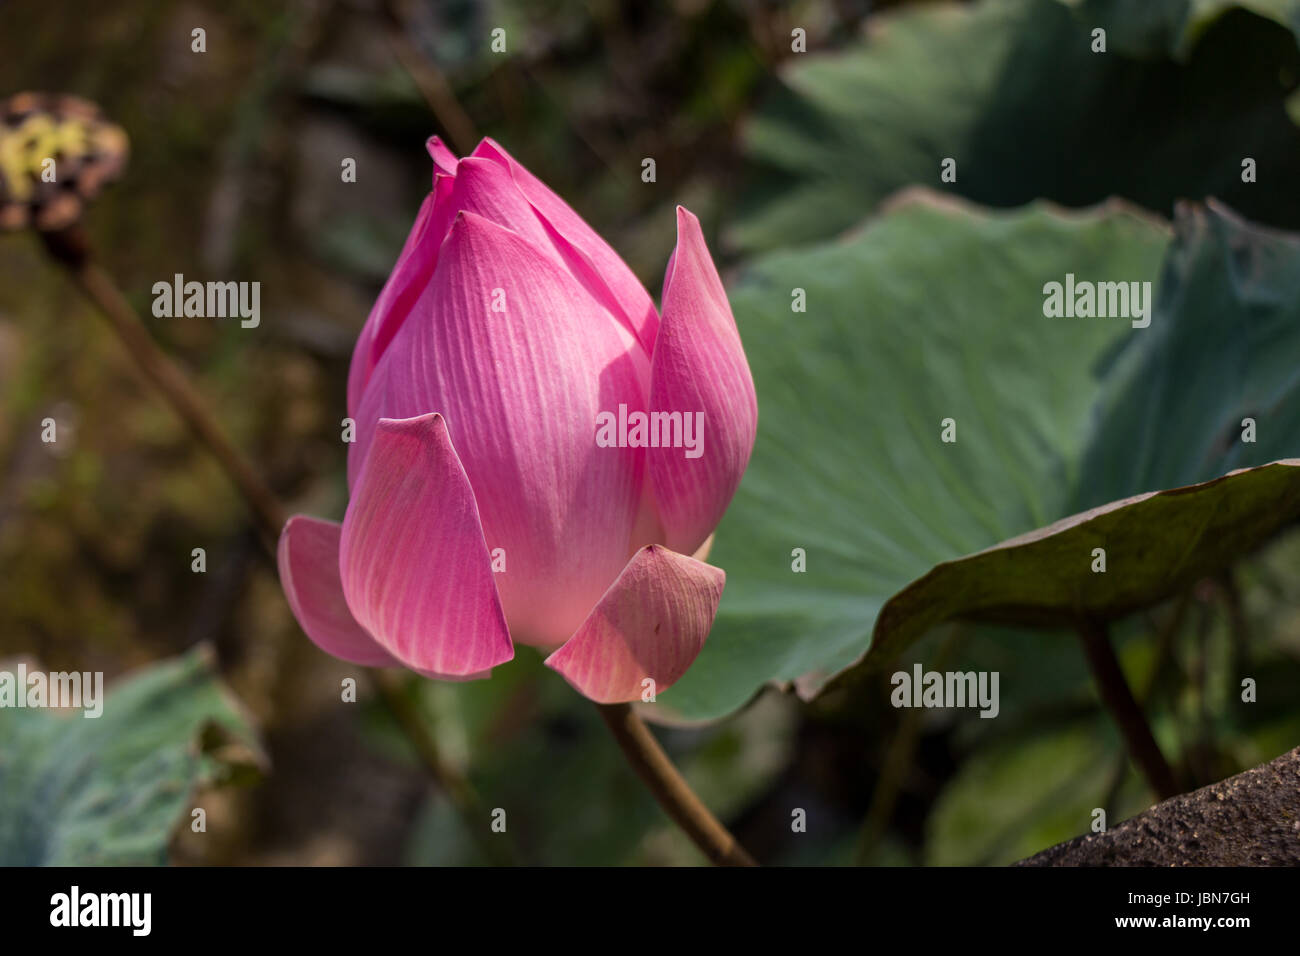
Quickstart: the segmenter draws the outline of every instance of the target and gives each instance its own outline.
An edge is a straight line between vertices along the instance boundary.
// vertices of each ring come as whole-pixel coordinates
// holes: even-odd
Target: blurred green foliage
[[[192,814],[194,789],[217,782],[239,767],[255,767],[258,753],[249,724],[217,681],[211,653],[201,647],[172,661],[142,671],[95,702],[103,711],[96,717],[29,709],[5,711],[0,722],[0,866],[147,865],[165,862],[168,839],[179,825],[198,825]]]
[[[855,224],[890,192],[922,182],[994,206],[1016,206],[1040,197],[1079,207],[1119,195],[1167,216],[1178,198],[1218,197],[1248,217],[1272,224],[1300,227],[1300,133],[1288,114],[1288,103],[1300,84],[1300,55],[1293,32],[1228,2],[1077,0],[985,0],[967,5],[935,4],[871,20],[863,41],[834,53],[790,60],[775,89],[745,128],[744,142],[752,173],[740,216],[726,228],[730,241],[749,252],[830,236]],[[1255,184],[1241,181],[1242,158],[1254,158],[1261,172]],[[939,181],[942,159],[956,159],[957,182]],[[1093,29],[1106,29],[1106,53],[1093,52]],[[1272,4],[1300,23],[1300,7],[1289,2]]]

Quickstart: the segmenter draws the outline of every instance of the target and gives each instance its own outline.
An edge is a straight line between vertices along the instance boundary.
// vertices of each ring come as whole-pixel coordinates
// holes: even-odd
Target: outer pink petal
[[[424,200],[396,264],[369,315],[354,350],[348,376],[347,397],[349,416],[355,417],[361,398],[379,359],[407,317],[433,273],[438,248],[451,220],[447,207],[454,181],[448,176],[437,175],[433,189]]]
[[[752,378],[731,310],[696,217],[678,206],[678,240],[665,284],[662,320],[651,369],[650,412],[704,413],[700,457],[687,458],[685,448],[660,447],[646,450],[653,492],[669,549],[693,554],[718,524],[737,487],[749,461],[757,428],[757,404]]]
[[[652,352],[659,324],[659,318],[648,292],[615,250],[565,202],[492,139],[484,138],[472,155],[490,158],[509,169],[518,187],[537,213],[574,252],[569,267],[586,283],[598,282],[609,290],[608,299],[618,307],[615,313],[635,334],[648,354]],[[606,296],[598,293],[597,298],[605,301]]]
[[[444,412],[478,503],[489,548],[504,548],[507,570],[495,577],[514,639],[553,648],[570,636],[626,563],[644,477],[644,454],[638,449],[596,447],[596,416],[624,404],[642,410],[650,372],[645,355],[625,327],[600,318],[603,310],[553,257],[515,233],[467,212],[451,228],[427,295],[382,360],[358,416],[357,441],[349,449],[349,467],[355,474],[366,460],[374,422],[381,418],[405,418],[436,410]],[[493,312],[494,288],[503,291],[506,312]]]
[[[397,666],[398,662],[379,645],[356,621],[348,607],[343,593],[339,568],[340,524],[300,515],[289,518],[281,534],[277,555],[280,577],[289,604],[302,629],[315,644],[330,655],[348,662],[368,666]]]
[[[587,697],[602,704],[638,700],[644,692],[643,680],[650,677],[658,694],[680,679],[698,655],[711,628],[725,581],[724,571],[654,544],[638,551],[574,636],[544,661]]]
[[[474,497],[440,415],[430,414],[400,421],[379,421],[373,448],[356,485],[343,524],[339,560],[344,594],[356,619],[392,655],[410,668],[439,675],[470,677],[513,658],[513,649],[496,589]]]

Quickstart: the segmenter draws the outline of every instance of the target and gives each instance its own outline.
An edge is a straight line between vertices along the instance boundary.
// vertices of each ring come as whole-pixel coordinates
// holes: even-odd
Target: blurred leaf
[[[691,719],[715,718],[741,705],[762,683],[814,674],[809,684],[818,684],[862,654],[877,612],[890,596],[936,564],[1043,525],[1065,513],[1098,389],[1097,365],[1120,340],[1139,333],[1122,319],[1050,319],[1043,316],[1042,284],[1067,273],[1140,281],[1154,277],[1167,237],[1158,226],[1115,207],[1067,217],[1040,205],[1010,214],[988,214],[933,197],[912,199],[844,241],[765,257],[730,290],[759,395],[760,427],[752,463],[720,529],[711,560],[729,572],[717,622],[702,654],[683,680],[660,697],[661,705]],[[806,289],[808,313],[791,313],[791,289]],[[940,442],[941,421],[950,417],[957,421],[957,442]],[[806,549],[807,573],[791,573],[792,549]]]
[[[946,786],[928,823],[926,865],[1004,865],[1089,830],[1095,808],[1105,808],[1107,790],[1116,768],[1119,752],[1107,727],[1091,722],[1026,740],[1018,739],[981,751],[964,762],[958,776]],[[1143,786],[1127,770],[1118,808],[1112,808],[1109,826],[1148,806]]]
[[[253,732],[219,683],[210,652],[201,648],[137,674],[107,693],[100,718],[39,710],[7,709],[0,713],[0,865],[162,865],[173,829],[190,815],[189,799],[195,788],[215,781],[233,767],[227,758],[235,752],[257,756]],[[234,741],[221,743],[223,734]]]
[[[1042,197],[1078,207],[1119,195],[1168,215],[1178,198],[1216,195],[1256,220],[1300,227],[1300,195],[1291,186],[1300,175],[1300,131],[1287,116],[1287,97],[1300,75],[1296,38],[1271,19],[1295,20],[1298,3],[1258,0],[1250,7],[1274,16],[1217,16],[1235,4],[1185,0],[1063,3],[1059,0],[987,0],[969,5],[924,5],[872,18],[864,40],[841,51],[794,57],[744,134],[746,151],[756,169],[728,240],[751,253],[833,235],[857,222],[887,195],[909,184],[930,185],[994,206],[1014,206]],[[1091,53],[1091,30],[1100,24],[1111,27],[1107,54]],[[939,164],[948,156],[957,162],[957,182],[942,184]],[[1258,183],[1241,182],[1243,156],[1258,162]],[[1197,39],[1180,63],[1171,54]]]
[[[445,746],[446,751],[465,751],[473,757],[469,772],[485,806],[506,810],[507,832],[525,862],[571,865],[656,864],[694,865],[706,862],[699,852],[665,815],[629,766],[592,706],[540,664],[541,656],[528,652],[498,673],[504,679],[456,684],[423,682],[433,703],[433,728],[444,746],[461,735],[466,743]],[[724,725],[701,730],[656,731],[700,797],[724,820],[737,814],[766,789],[788,764],[796,714],[786,701],[774,697]],[[435,792],[425,804],[410,837],[405,861],[418,865],[479,864],[483,860],[448,803]]]
[[[624,762],[594,710],[571,693],[574,703],[569,714],[552,716],[559,724],[540,723],[484,759],[471,776],[487,808],[504,810],[508,837],[520,849],[523,860],[530,864],[605,865],[628,861],[648,832],[661,821],[657,805]],[[468,838],[447,802],[434,793],[423,808],[407,850],[407,862],[413,865],[462,865],[482,862],[482,858]]]
[[[1295,33],[1300,32],[1300,2],[1296,0],[1143,0],[1139,4],[1127,0],[1057,0],[1078,9],[1080,18],[1089,28],[1100,27],[1107,31],[1108,49],[1139,57],[1167,54],[1185,60],[1205,32],[1213,27],[1225,16],[1245,11],[1273,21]]]
[[[1217,203],[1179,208],[1174,241],[1164,267],[1151,327],[1131,337],[1109,376],[1099,407],[1096,434],[1084,457],[1082,471],[1070,510],[1080,511],[1137,493],[1206,481],[1238,468],[1250,467],[1297,455],[1300,435],[1300,237],[1249,224]],[[1242,441],[1244,418],[1255,419],[1254,442]]]

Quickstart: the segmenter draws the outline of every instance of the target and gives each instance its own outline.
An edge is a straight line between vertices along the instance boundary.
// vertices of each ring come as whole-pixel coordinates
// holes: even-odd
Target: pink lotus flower
[[[747,466],[758,420],[753,383],[729,304],[694,215],[677,208],[677,247],[668,264],[661,314],[626,264],[572,209],[489,138],[460,161],[435,137],[427,144],[435,165],[433,187],[356,345],[348,378],[348,410],[357,427],[348,462],[350,500],[342,525],[300,515],[287,522],[278,547],[281,579],[294,614],[314,643],[340,659],[367,666],[404,666],[427,676],[451,679],[479,678],[513,657],[513,640],[552,650],[545,662],[589,698],[606,703],[638,699],[648,677],[661,692],[681,677],[699,653],[712,624],[726,575],[693,557],[717,525]]]

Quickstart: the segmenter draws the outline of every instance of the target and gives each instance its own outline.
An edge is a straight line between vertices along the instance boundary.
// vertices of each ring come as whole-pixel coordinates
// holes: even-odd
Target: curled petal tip
[[[455,155],[439,136],[433,135],[426,140],[426,149],[435,166],[437,171],[450,175],[454,175],[457,169],[458,161]]]

